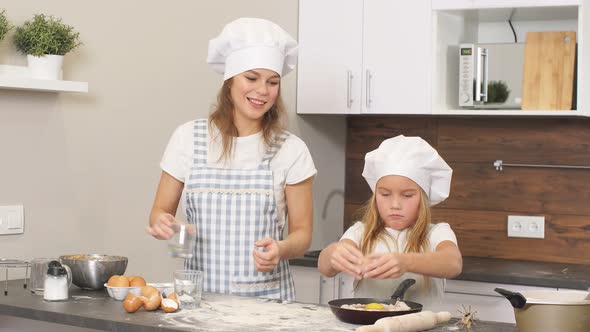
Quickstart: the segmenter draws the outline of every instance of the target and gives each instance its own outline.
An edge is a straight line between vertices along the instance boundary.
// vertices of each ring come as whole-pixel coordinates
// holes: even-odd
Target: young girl
[[[281,78],[293,69],[296,62],[297,42],[278,25],[264,19],[241,18],[227,24],[219,36],[210,41],[207,61],[224,79],[215,109],[208,119],[196,119],[178,127],[169,142],[161,162],[161,178],[150,216],[149,233],[157,239],[168,240],[174,235],[175,215],[182,194],[184,194],[187,220],[196,227],[196,243],[193,257],[185,261],[186,268],[204,271],[204,291],[238,295],[294,300],[294,286],[287,259],[303,255],[310,245],[312,229],[312,183],[316,170],[305,142],[283,129],[281,122],[285,112],[280,96]],[[288,221],[288,235],[283,238],[283,230]]]
[[[339,242],[332,243],[321,252],[318,263],[319,271],[326,276],[332,276],[342,271],[352,275],[356,278],[354,296],[386,298],[392,294],[402,280],[409,278],[416,279],[417,283],[406,292],[405,299],[420,303],[426,307],[440,301],[444,290],[444,278],[451,278],[461,274],[462,260],[455,235],[447,223],[431,224],[430,206],[443,202],[449,194],[452,170],[431,146],[421,138],[400,136],[385,140],[376,150],[366,153],[363,175],[374,193],[365,208],[362,222],[357,222],[346,231]]]

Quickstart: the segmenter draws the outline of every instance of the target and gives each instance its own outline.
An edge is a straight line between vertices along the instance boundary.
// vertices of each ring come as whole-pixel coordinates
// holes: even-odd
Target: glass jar
[[[68,300],[69,294],[69,286],[70,280],[68,278],[68,272],[65,267],[61,265],[58,261],[53,261],[49,263],[49,267],[45,277],[43,294],[46,301],[64,301]]]

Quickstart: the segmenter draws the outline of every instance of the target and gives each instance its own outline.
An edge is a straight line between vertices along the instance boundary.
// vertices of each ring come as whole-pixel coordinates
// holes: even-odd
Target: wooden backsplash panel
[[[590,170],[572,169],[506,167],[500,172],[493,167],[493,162],[501,158],[505,163],[559,165],[590,165],[590,119],[470,118],[379,116],[375,117],[349,117],[346,159],[345,230],[356,219],[352,215],[372,194],[361,174],[366,152],[376,148],[384,139],[401,134],[408,136],[421,136],[437,149],[454,171],[450,198],[432,210],[436,221],[445,221],[451,224],[457,235],[463,254],[467,256],[521,259],[541,261],[590,264],[590,174]],[[506,221],[508,215],[545,215],[545,239],[532,239],[510,238],[506,236]]]
[[[503,119],[468,119],[460,118],[446,119],[439,118],[436,138],[437,150],[448,160],[455,162],[480,162],[491,163],[499,158],[507,163],[586,165],[590,165],[590,121],[586,119],[535,119],[525,118]]]

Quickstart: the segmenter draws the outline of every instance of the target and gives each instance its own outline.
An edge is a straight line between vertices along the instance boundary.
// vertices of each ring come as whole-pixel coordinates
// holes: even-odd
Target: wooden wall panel
[[[500,159],[507,163],[551,165],[590,165],[590,119],[487,118],[471,118],[376,116],[372,117],[349,117],[346,159],[345,230],[355,219],[351,216],[372,194],[361,174],[364,163],[364,155],[378,146],[384,139],[401,134],[408,136],[421,136],[436,148],[454,171],[450,198],[432,210],[436,220],[443,220],[450,223],[457,234],[463,254],[467,256],[504,258],[556,262],[590,264],[590,174],[590,170],[576,169],[506,167],[501,172],[492,167],[495,160]],[[536,215],[545,216],[545,239],[507,238],[507,215]]]
[[[433,221],[438,222],[448,222],[456,233],[461,251],[466,256],[486,257],[574,263],[581,263],[588,262],[588,254],[590,250],[590,219],[586,216],[552,215],[545,215],[545,239],[507,238],[506,213],[500,212],[435,208],[433,212]]]
[[[499,159],[509,163],[590,165],[590,138],[589,121],[585,119],[540,119],[530,118],[490,119],[440,118],[438,122],[438,134],[436,147],[443,156],[450,161],[459,162],[484,162],[492,164],[495,160]]]

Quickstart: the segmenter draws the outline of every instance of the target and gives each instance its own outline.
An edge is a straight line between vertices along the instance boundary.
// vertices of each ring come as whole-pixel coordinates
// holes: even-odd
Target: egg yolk
[[[380,310],[384,309],[384,306],[382,304],[378,303],[370,303],[366,305],[365,305],[364,309],[367,310]]]

